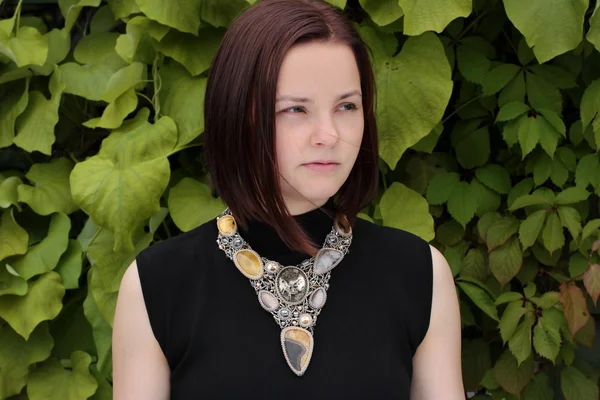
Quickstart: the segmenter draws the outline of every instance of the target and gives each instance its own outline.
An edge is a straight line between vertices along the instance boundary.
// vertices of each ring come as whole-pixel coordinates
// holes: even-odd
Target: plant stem
[[[444,124],[452,117],[459,112],[465,107],[475,101],[482,98],[484,94],[480,94],[464,103],[449,115],[440,122]]]

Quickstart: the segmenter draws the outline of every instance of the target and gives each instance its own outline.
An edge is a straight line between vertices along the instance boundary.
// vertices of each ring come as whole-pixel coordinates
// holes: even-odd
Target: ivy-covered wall
[[[381,184],[377,199],[360,217],[416,233],[439,248],[450,262],[460,300],[463,328],[463,370],[465,390],[476,399],[599,399],[600,343],[598,336],[600,281],[600,11],[596,0],[328,0],[351,17],[372,50],[378,88],[377,111],[381,149]],[[207,71],[227,25],[254,0],[61,0],[0,4],[0,399],[111,399],[111,333],[118,288],[125,269],[142,249],[212,219],[225,205],[211,196],[202,156],[203,102]]]

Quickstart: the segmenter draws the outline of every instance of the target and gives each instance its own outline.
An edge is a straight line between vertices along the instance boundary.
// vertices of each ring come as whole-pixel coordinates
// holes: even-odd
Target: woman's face
[[[322,42],[311,42],[296,45],[289,50],[283,61],[278,80],[276,102],[276,150],[282,193],[289,212],[293,215],[305,212],[323,204],[338,191],[349,175],[359,152],[364,129],[364,122],[359,71],[352,50],[347,45]]]

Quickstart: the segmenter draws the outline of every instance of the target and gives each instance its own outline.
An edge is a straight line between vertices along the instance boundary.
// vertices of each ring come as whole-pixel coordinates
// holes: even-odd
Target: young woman
[[[205,101],[205,152],[213,186],[228,207],[217,219],[144,250],[123,276],[114,322],[113,345],[114,398],[128,400],[230,398],[296,399],[332,398],[464,399],[460,358],[460,318],[452,275],[442,255],[420,238],[406,232],[357,219],[357,213],[372,201],[378,182],[377,130],[374,114],[374,81],[367,49],[354,28],[333,8],[316,0],[267,0],[257,3],[237,19],[228,30],[213,63],[208,80]]]

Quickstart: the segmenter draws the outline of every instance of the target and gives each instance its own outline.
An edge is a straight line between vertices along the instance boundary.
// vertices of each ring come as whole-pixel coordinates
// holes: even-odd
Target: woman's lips
[[[310,163],[304,164],[304,166],[316,172],[329,172],[335,170],[339,165],[339,163],[331,162],[312,162]]]

